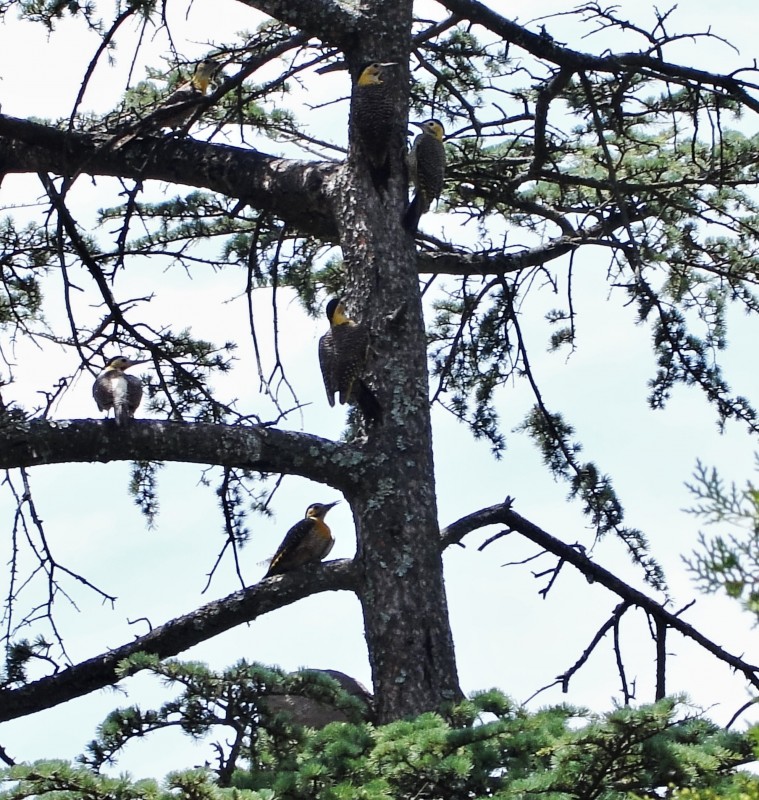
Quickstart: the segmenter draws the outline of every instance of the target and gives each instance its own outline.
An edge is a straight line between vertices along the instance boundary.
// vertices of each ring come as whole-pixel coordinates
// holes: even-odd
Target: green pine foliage
[[[48,273],[52,260],[48,247],[49,243],[44,231],[33,225],[18,227],[9,217],[0,218],[0,308],[0,326],[13,336],[41,329],[41,309],[43,298],[40,279]]]
[[[141,461],[132,463],[131,468],[129,491],[138,507],[145,517],[147,523],[150,528],[155,527],[159,509],[159,502],[157,480],[157,474],[164,465],[158,462]]]
[[[743,607],[759,621],[759,489],[749,480],[742,487],[732,483],[728,487],[716,469],[707,467],[699,461],[696,466],[692,482],[686,485],[696,502],[688,511],[712,526],[719,526],[724,530],[712,537],[703,532],[699,533],[698,546],[684,561],[700,590],[709,593],[721,591],[740,602]],[[756,459],[759,468],[759,455]]]
[[[180,697],[156,711],[121,709],[108,716],[78,767],[54,761],[5,769],[0,800],[22,800],[33,797],[48,800],[275,800],[398,800],[408,798],[558,800],[617,800],[648,797],[699,800],[718,798],[753,800],[759,796],[759,779],[735,769],[754,758],[750,736],[722,731],[680,700],[670,699],[638,708],[622,707],[600,716],[564,704],[530,713],[496,690],[478,693],[442,715],[432,713],[378,727],[366,722],[334,722],[319,730],[302,727],[281,713],[268,714],[264,696],[275,689],[340,702],[349,710],[351,701],[331,679],[306,671],[289,676],[280,670],[242,662],[218,674],[197,663],[161,662],[143,655],[123,665],[124,674],[142,666],[185,688]],[[220,758],[220,767],[171,773],[163,782],[104,777],[98,770],[112,761],[129,740],[175,724],[191,737],[202,738],[216,725],[249,732],[244,746],[237,749],[229,737],[213,746],[218,754],[227,747],[227,760]]]

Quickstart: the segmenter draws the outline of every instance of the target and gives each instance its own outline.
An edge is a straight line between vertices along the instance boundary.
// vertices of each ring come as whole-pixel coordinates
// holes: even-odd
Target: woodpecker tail
[[[387,190],[390,174],[390,161],[387,155],[382,163],[368,163],[371,178],[375,189],[379,195],[383,195]]]
[[[354,391],[355,401],[359,407],[367,423],[371,425],[382,423],[383,410],[374,392],[365,384],[363,380],[358,379],[355,384]]]
[[[423,204],[419,193],[417,190],[411,202],[408,206],[403,216],[403,227],[410,233],[415,233],[421,217],[424,212]]]
[[[131,422],[132,416],[126,403],[115,403],[113,408],[114,412],[115,423],[120,426],[127,425]]]

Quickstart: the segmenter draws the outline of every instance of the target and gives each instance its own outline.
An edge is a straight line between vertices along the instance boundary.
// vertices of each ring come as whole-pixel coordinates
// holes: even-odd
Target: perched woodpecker
[[[110,360],[103,371],[97,377],[93,386],[93,396],[100,411],[108,411],[113,408],[115,420],[118,425],[124,425],[130,421],[141,402],[143,390],[141,381],[135,376],[126,374],[125,370],[134,365],[145,362],[131,360],[123,356],[119,355]]]
[[[436,119],[430,119],[420,123],[410,123],[420,127],[423,131],[415,139],[407,160],[410,177],[414,185],[415,191],[413,198],[404,215],[403,222],[405,228],[412,233],[416,231],[421,215],[429,210],[433,200],[441,195],[445,173],[445,150],[443,142],[445,133],[442,123]]]
[[[209,58],[199,62],[196,66],[191,80],[181,85],[173,92],[143,121],[157,127],[167,127],[178,128],[189,120],[196,109],[199,100],[205,96],[212,81],[220,67],[219,63]]]
[[[374,62],[362,68],[354,88],[352,108],[353,121],[365,154],[374,186],[379,191],[385,191],[390,173],[389,150],[396,119],[392,93],[392,71],[398,62]]]
[[[339,394],[340,404],[353,403],[358,405],[367,423],[372,424],[382,422],[382,409],[376,396],[363,380],[366,367],[369,344],[369,332],[367,327],[348,318],[342,301],[332,298],[327,305],[326,314],[330,324],[330,330],[319,340],[319,359],[323,379],[330,407],[335,405],[335,393]]]
[[[206,94],[211,83],[220,68],[220,64],[208,57],[197,64],[191,79],[178,87],[169,95],[149,114],[135,123],[131,123],[126,131],[118,135],[112,146],[114,150],[122,147],[137,136],[148,131],[153,131],[163,128],[180,128],[188,122],[196,111],[199,103]]]
[[[264,578],[289,572],[307,564],[318,563],[328,555],[334,544],[334,539],[329,528],[324,521],[326,513],[340,501],[327,504],[315,503],[308,507],[304,518],[290,528],[277,551],[270,561],[268,570]]]

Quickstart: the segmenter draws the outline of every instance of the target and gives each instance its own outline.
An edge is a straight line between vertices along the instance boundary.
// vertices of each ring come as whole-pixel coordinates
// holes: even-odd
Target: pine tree
[[[5,484],[14,504],[4,634],[8,656],[0,702],[0,722],[45,709],[117,682],[119,662],[139,652],[165,659],[261,615],[323,591],[351,591],[361,606],[378,723],[443,712],[462,701],[445,589],[442,552],[488,524],[517,533],[557,556],[544,595],[566,563],[622,599],[590,648],[629,611],[641,607],[654,621],[657,701],[666,694],[666,631],[684,633],[759,688],[755,667],[715,645],[665,605],[666,580],[645,533],[627,524],[621,500],[604,468],[585,456],[567,410],[550,407],[533,372],[523,329],[523,304],[544,286],[566,298],[548,311],[551,347],[561,355],[579,346],[573,290],[578,255],[596,247],[607,253],[607,288],[636,310],[638,323],[650,332],[656,365],[648,389],[651,408],[662,408],[681,384],[704,393],[721,425],[737,420],[752,437],[758,432],[754,405],[729,387],[717,357],[726,345],[729,309],[757,313],[756,138],[742,121],[759,110],[754,83],[740,71],[722,74],[668,57],[680,37],[670,34],[670,15],[651,12],[640,25],[592,2],[569,15],[582,34],[595,30],[634,37],[633,49],[584,51],[551,36],[563,15],[540,25],[516,23],[492,2],[438,0],[433,20],[414,1],[245,0],[256,26],[234,40],[175,51],[174,23],[157,3],[129,3],[116,18],[99,3],[8,2],[1,5],[56,35],[87,32],[100,46],[66,120],[0,116],[0,171],[4,173],[0,303],[3,349],[18,342],[46,347],[45,370],[23,364],[5,368],[0,429],[0,466],[15,471]],[[356,524],[357,556],[249,585],[121,644],[103,640],[101,656],[71,664],[55,609],[70,581],[84,583],[100,600],[115,601],[109,590],[56,560],[32,488],[32,466],[106,461],[132,461],[131,491],[152,524],[159,510],[159,463],[182,462],[219,468],[202,477],[217,493],[225,535],[219,558],[250,540],[253,512],[270,512],[279,476],[301,476],[345,496]],[[505,419],[498,398],[517,381],[527,381],[535,400],[520,426],[587,515],[594,539],[617,536],[655,598],[626,584],[578,548],[538,528],[500,495],[492,507],[471,510],[462,488],[462,518],[445,527],[438,515],[429,400],[445,408],[502,457],[515,420]],[[296,390],[280,346],[299,337],[294,299],[327,330],[320,311],[338,295],[371,336],[362,375],[383,409],[382,423],[370,426],[354,411],[342,439],[295,431],[297,410],[324,391],[318,380]],[[166,265],[229,283],[229,294],[247,297],[251,335],[245,350],[225,337],[223,307],[215,338],[175,323],[169,311],[182,305],[168,289],[169,318],[155,319],[150,302]],[[146,357],[144,416],[119,430],[104,419],[55,419],[57,404],[74,383],[93,378],[116,350]],[[405,149],[408,117],[441,119],[448,133],[443,197],[422,218],[416,238],[401,225],[409,200]],[[87,106],[89,76],[111,74],[106,53],[128,23],[151,27],[166,45],[166,70],[157,62],[119,98],[101,114]],[[387,151],[387,181],[377,186],[356,130],[352,88],[367,62],[392,63],[382,101],[395,109]],[[211,58],[221,70],[205,90],[191,93],[179,123],[155,111],[193,76],[194,62]],[[302,85],[334,109],[340,120],[334,142],[311,132],[309,94],[287,105]],[[32,181],[45,200],[34,215],[17,208],[18,175]],[[273,308],[271,364],[261,354],[260,296]],[[93,180],[108,198],[94,221],[83,192]],[[16,386],[31,380],[37,401],[24,402]],[[448,211],[452,234],[441,233],[436,214]],[[198,328],[212,316],[202,290]],[[719,41],[705,29],[691,35],[706,44]],[[118,530],[120,522],[103,514],[103,530]],[[466,765],[453,759],[448,776],[465,772]],[[620,665],[624,702],[633,695]],[[241,376],[234,393],[224,379]]]

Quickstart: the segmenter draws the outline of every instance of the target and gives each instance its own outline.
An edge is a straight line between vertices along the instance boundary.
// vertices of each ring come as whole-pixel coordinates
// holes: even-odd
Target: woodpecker
[[[416,231],[421,215],[429,210],[433,200],[441,195],[445,173],[444,127],[438,119],[430,119],[420,123],[411,123],[421,128],[422,132],[415,139],[407,160],[410,176],[415,188],[415,194],[404,215],[403,222],[405,228],[412,233]]]
[[[103,371],[98,375],[93,385],[93,396],[99,410],[104,411],[114,410],[114,415],[117,425],[127,424],[133,416],[141,401],[143,391],[141,381],[135,376],[126,374],[125,370],[144,361],[134,361],[121,355],[111,358]]]
[[[335,405],[335,393],[339,394],[340,404],[353,403],[358,405],[367,423],[372,424],[382,422],[382,409],[376,396],[363,380],[367,359],[369,344],[369,331],[365,326],[348,318],[341,300],[332,298],[327,305],[326,314],[330,324],[330,330],[319,339],[319,359],[323,379],[330,407]]]
[[[389,177],[389,149],[396,117],[392,93],[391,70],[397,66],[397,62],[374,62],[363,67],[354,88],[352,108],[353,121],[365,154],[374,186],[379,192],[386,188]]]
[[[113,149],[117,149],[144,132],[164,128],[179,128],[186,124],[197,110],[199,102],[205,95],[220,66],[215,60],[208,58],[197,63],[191,79],[178,87],[169,95],[147,116],[128,126],[129,130],[121,134],[112,145]]]
[[[328,555],[334,544],[334,539],[329,528],[324,521],[326,513],[340,501],[327,504],[315,503],[308,507],[304,518],[290,528],[277,551],[270,561],[268,570],[264,578],[285,573],[311,563],[318,563]]]

